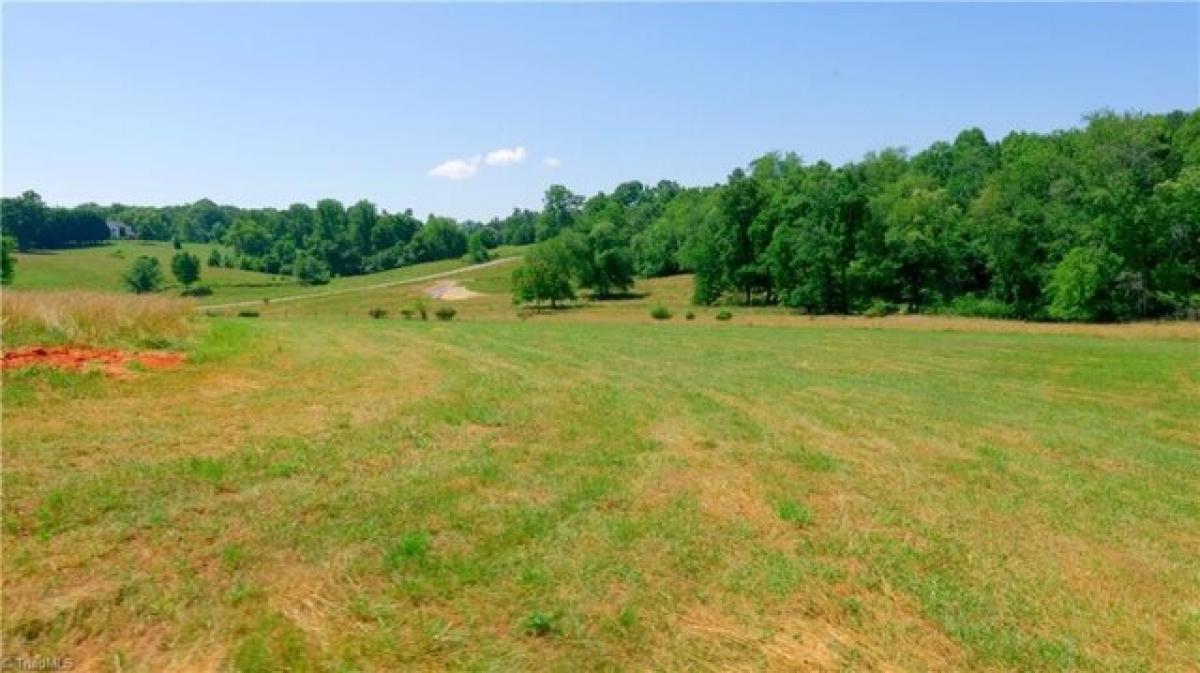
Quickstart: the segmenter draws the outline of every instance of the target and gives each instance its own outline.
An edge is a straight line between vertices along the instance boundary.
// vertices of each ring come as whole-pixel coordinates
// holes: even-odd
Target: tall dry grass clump
[[[130,345],[161,347],[185,336],[191,328],[194,305],[184,300],[171,297],[82,291],[19,291],[5,290],[0,297],[0,322],[5,346],[32,344],[85,344]]]

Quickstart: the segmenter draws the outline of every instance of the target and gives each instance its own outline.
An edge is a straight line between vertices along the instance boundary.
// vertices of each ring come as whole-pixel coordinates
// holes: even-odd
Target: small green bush
[[[181,292],[181,296],[185,296],[198,297],[209,296],[213,294],[212,288],[206,285],[199,285],[191,288],[185,289]]]
[[[716,319],[720,321],[728,321],[733,317],[731,312],[727,310],[720,310],[716,315]]]
[[[445,321],[450,321],[455,317],[457,313],[456,309],[447,306],[443,306],[436,309],[434,313],[438,320]]]
[[[415,312],[411,309],[405,308],[400,310],[400,313],[403,318],[407,320],[412,320],[415,316]]]
[[[881,299],[874,299],[863,312],[864,316],[870,318],[883,317],[897,313],[898,308],[895,304]]]
[[[696,316],[694,312],[692,311],[687,311],[685,315],[685,319],[689,321],[694,320]]]
[[[656,320],[667,320],[672,317],[672,313],[665,307],[661,305],[656,305],[650,312],[650,316]]]
[[[422,320],[427,320],[428,316],[428,309],[426,303],[422,298],[419,297],[413,301],[413,309],[420,318]]]
[[[368,314],[371,318],[376,319],[381,319],[387,317],[387,311],[384,309],[379,307],[376,307],[369,309]]]
[[[951,313],[959,316],[998,319],[1013,318],[1013,311],[1011,307],[1003,302],[995,299],[970,295],[964,295],[954,299],[950,304],[949,309]]]
[[[260,312],[256,310],[241,310],[237,312],[237,317],[248,318],[256,318],[260,316]]]

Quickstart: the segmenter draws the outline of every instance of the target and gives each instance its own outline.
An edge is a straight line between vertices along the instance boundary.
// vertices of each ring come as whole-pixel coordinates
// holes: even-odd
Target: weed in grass
[[[807,526],[811,524],[813,519],[811,511],[805,506],[794,501],[788,500],[779,504],[777,508],[777,514],[781,520],[801,526]]]
[[[386,317],[388,313],[385,309],[378,307],[372,307],[368,312],[369,316],[374,319],[381,319]]]
[[[240,318],[255,318],[260,317],[260,312],[257,310],[253,310],[244,309],[237,311],[236,315]]]
[[[229,604],[233,606],[237,606],[249,603],[256,603],[261,601],[265,597],[265,593],[261,588],[242,580],[236,580],[229,590],[226,597]]]
[[[557,633],[556,617],[552,614],[536,611],[527,615],[522,623],[523,632],[527,635],[539,637],[544,637]]]
[[[56,491],[49,494],[35,512],[35,533],[40,540],[47,540],[64,527],[66,503],[66,495],[60,491]]]
[[[453,320],[457,313],[455,308],[447,306],[443,306],[436,309],[434,313],[438,320],[443,321],[448,321]]]
[[[231,544],[223,547],[220,553],[222,563],[227,570],[235,570],[244,566],[248,558],[248,552],[244,546],[237,544]]]
[[[625,630],[631,630],[637,627],[639,622],[638,616],[636,610],[629,606],[624,606],[618,614],[618,622]]]
[[[694,320],[696,316],[694,312],[690,310],[686,312],[685,317],[686,320],[690,321]]]
[[[221,462],[215,459],[198,457],[193,457],[188,460],[186,464],[186,469],[187,473],[202,480],[215,483],[221,481],[225,478],[227,471],[225,465]]]
[[[650,314],[651,317],[656,320],[669,320],[672,316],[671,311],[664,306],[660,305],[657,305],[651,309]]]
[[[718,321],[728,321],[734,316],[731,312],[727,310],[721,310],[715,316]]]
[[[430,544],[429,535],[423,531],[414,531],[406,534],[386,552],[384,561],[387,569],[391,571],[397,570],[411,564],[424,564],[427,560]]]

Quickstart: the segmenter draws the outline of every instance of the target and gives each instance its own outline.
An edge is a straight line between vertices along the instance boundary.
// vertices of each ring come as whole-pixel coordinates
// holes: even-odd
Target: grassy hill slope
[[[170,243],[150,241],[120,241],[95,247],[16,254],[16,274],[12,289],[36,289],[122,291],[122,276],[134,259],[142,255],[157,257],[162,265],[167,294],[177,294],[179,290],[170,271],[170,261],[175,251]],[[276,276],[258,272],[202,266],[200,283],[213,288],[214,294],[195,300],[202,305],[271,299],[386,283],[466,267],[466,263],[458,258],[408,266],[379,273],[333,279],[329,284],[321,286],[302,286],[291,276]],[[184,250],[196,254],[204,264],[213,246],[208,244],[184,243]],[[494,252],[500,257],[520,255],[520,248],[504,247]]]

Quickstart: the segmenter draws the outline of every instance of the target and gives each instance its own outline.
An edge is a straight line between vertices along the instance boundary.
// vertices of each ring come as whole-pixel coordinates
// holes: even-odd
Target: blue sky
[[[348,203],[365,197],[385,208],[481,219],[538,204],[545,186],[556,181],[587,195],[629,179],[674,179],[689,185],[719,182],[733,168],[771,150],[796,151],[806,159],[842,163],[888,145],[918,149],[974,125],[996,139],[1012,129],[1044,131],[1076,125],[1084,113],[1104,107],[1155,112],[1200,107],[1200,11],[1196,5],[516,5],[6,5],[3,10],[3,188],[6,196],[33,187],[50,203],[111,202],[163,205],[207,198],[243,206],[277,206],[334,196]]]

